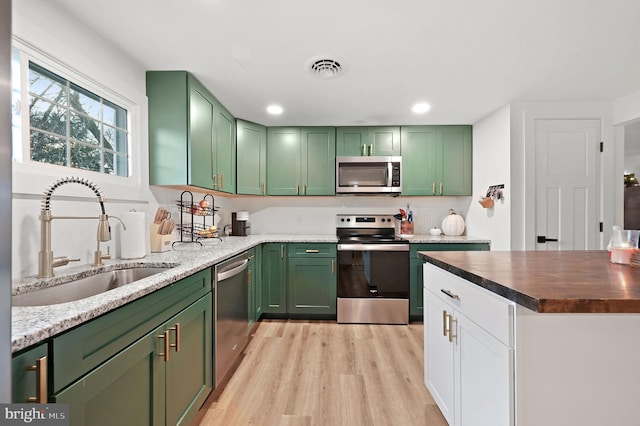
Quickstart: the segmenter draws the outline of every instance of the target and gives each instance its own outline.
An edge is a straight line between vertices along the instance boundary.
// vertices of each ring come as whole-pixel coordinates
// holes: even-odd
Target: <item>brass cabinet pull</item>
[[[224,175],[221,174],[220,176],[221,178],[221,183],[220,187],[223,188],[224,188]]]
[[[440,194],[438,195],[443,195],[443,184],[444,183],[440,182]]]
[[[281,251],[280,249],[281,253],[279,254],[281,254],[281,258],[284,258],[284,246],[285,245],[281,244]]]
[[[256,257],[253,255],[249,255],[248,258],[248,260],[252,260]]]
[[[266,195],[266,189],[264,181],[262,184],[262,195]]]
[[[213,184],[214,188],[217,188],[218,182],[218,174],[215,174],[211,177],[213,177]]]
[[[453,342],[456,337],[457,339],[457,333],[456,335],[455,330],[457,323],[457,319],[454,318],[453,315],[449,315],[449,325],[450,323],[448,336],[449,338],[449,342]]]
[[[374,153],[374,146],[375,145],[371,144],[369,146],[369,156],[372,156]]]
[[[47,402],[47,356],[42,357],[37,359],[35,365],[30,366],[25,368],[28,371],[36,371],[36,397],[27,397],[27,402],[32,402],[39,403],[43,404]]]
[[[306,249],[305,252],[308,253],[318,253],[321,251],[318,249]]]
[[[296,184],[296,194],[299,195],[299,184]]]
[[[163,356],[165,363],[169,361],[170,342],[169,329],[162,334],[157,336],[157,338],[162,339],[164,339],[164,352],[158,354],[158,356]]]
[[[366,156],[367,155],[366,152],[367,148],[366,144],[365,144],[361,146],[361,154],[362,156]]]
[[[303,186],[303,195],[306,195],[307,191],[307,186],[305,183]]]
[[[443,336],[447,337],[448,333],[447,323],[448,317],[446,310],[443,310]]]
[[[335,260],[332,259],[331,262],[331,272],[332,274],[335,273]]]
[[[436,194],[435,187],[435,182],[432,182],[432,195],[435,195]]]
[[[180,323],[176,323],[175,326],[170,328],[169,331],[174,331],[175,333],[175,342],[174,344],[170,344],[170,348],[171,347],[175,348],[175,351],[178,352],[180,351],[180,339],[181,341],[180,334]]]

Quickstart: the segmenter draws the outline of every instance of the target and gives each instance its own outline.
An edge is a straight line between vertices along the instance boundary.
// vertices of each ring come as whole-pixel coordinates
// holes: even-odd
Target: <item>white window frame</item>
[[[14,38],[12,46],[20,51],[20,91],[21,135],[20,153],[13,153],[13,194],[40,194],[57,179],[68,176],[76,176],[88,179],[99,186],[107,199],[142,200],[147,198],[144,186],[148,186],[148,177],[141,174],[148,173],[147,163],[142,161],[140,105],[91,78],[74,68],[60,61],[35,47]],[[118,105],[127,110],[129,161],[129,177],[118,176],[82,169],[39,162],[30,160],[30,124],[28,107],[29,85],[29,62],[32,62]],[[63,191],[65,195],[85,197],[89,194],[79,186],[71,185]]]

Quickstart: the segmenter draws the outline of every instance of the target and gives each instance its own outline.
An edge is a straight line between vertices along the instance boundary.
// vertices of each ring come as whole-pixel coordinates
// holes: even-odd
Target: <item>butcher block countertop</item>
[[[640,313],[640,267],[611,263],[608,251],[553,251],[429,252],[423,251],[418,253],[424,260],[531,310],[541,313]]]

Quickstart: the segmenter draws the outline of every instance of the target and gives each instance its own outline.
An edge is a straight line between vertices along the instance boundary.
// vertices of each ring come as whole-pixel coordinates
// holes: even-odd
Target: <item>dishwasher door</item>
[[[215,313],[213,328],[214,332],[215,376],[214,380],[216,387],[221,383],[245,347],[248,341],[248,253],[245,252],[215,266],[214,309]]]

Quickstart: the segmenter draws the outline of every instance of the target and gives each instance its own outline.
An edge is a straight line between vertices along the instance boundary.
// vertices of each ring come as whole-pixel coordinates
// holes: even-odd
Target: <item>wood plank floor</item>
[[[331,425],[434,426],[447,424],[423,383],[423,324],[411,324],[407,326],[387,325],[339,324],[327,321],[293,321],[263,320],[247,348],[245,357],[217,401],[207,407],[200,426],[271,425]]]

